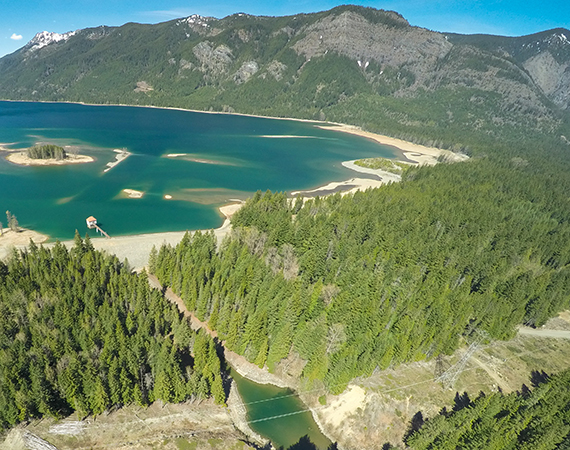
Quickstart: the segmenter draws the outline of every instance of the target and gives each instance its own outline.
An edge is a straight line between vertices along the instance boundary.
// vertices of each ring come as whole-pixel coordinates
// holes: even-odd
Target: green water
[[[71,239],[76,228],[83,234],[87,231],[84,219],[93,214],[110,236],[166,231],[213,228],[223,223],[216,207],[234,198],[246,198],[257,190],[287,191],[313,188],[331,181],[341,181],[358,175],[340,165],[342,161],[373,156],[395,157],[391,149],[360,137],[316,128],[314,123],[150,108],[23,102],[0,102],[0,142],[13,149],[27,147],[39,142],[81,146],[81,153],[95,156],[96,162],[90,164],[43,167],[17,166],[0,157],[0,211],[9,210],[18,217],[20,225],[48,234],[53,238]],[[113,149],[126,148],[132,155],[108,172],[102,172],[116,154]],[[129,199],[120,193],[125,188],[145,191],[143,199]],[[183,152],[189,156],[174,158],[164,156]],[[191,159],[208,160],[216,164],[197,163]],[[173,200],[165,200],[163,195],[171,195]]]
[[[311,442],[316,445],[319,450],[326,450],[331,443],[320,431],[306,405],[289,389],[284,389],[268,384],[258,384],[243,377],[232,369],[231,376],[236,382],[239,392],[248,412],[247,418],[252,429],[261,435],[271,440],[275,446],[287,448],[297,443],[301,437],[308,436]]]

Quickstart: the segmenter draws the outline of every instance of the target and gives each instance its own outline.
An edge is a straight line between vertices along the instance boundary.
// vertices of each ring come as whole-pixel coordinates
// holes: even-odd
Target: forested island
[[[27,149],[26,154],[29,158],[34,159],[48,159],[63,160],[68,157],[67,153],[64,148],[56,145],[46,144],[44,145],[36,145],[31,147]]]
[[[93,162],[94,158],[90,156],[78,154],[76,147],[69,154],[63,147],[52,144],[37,144],[23,151],[10,152],[6,157],[7,160],[13,163],[21,165],[32,166],[61,165]]]

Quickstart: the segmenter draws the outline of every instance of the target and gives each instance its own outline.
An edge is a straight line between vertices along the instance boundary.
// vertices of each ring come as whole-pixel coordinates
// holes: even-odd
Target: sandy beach
[[[109,239],[90,235],[91,241],[95,249],[114,254],[122,261],[126,258],[133,269],[139,271],[148,265],[148,258],[153,246],[159,249],[162,244],[177,245],[187,231],[177,231],[173,232],[155,233],[113,237]],[[20,250],[28,247],[31,238],[37,244],[45,243],[50,237],[31,230],[23,229],[17,233],[5,228],[4,233],[0,238],[0,260],[4,260],[11,252],[13,248]],[[231,229],[230,217],[243,206],[243,202],[235,202],[218,208],[225,219],[221,227],[213,230],[219,243]],[[71,248],[74,244],[73,240],[61,241],[66,247]],[[54,243],[46,243],[45,247],[52,247]]]
[[[164,244],[174,246],[179,243],[187,231],[178,231],[174,232],[154,233],[126,236],[120,236],[109,239],[102,237],[92,237],[91,241],[95,249],[105,251],[111,254],[115,254],[122,262],[126,257],[132,269],[139,271],[148,266],[148,258],[153,246],[158,249]],[[219,244],[231,229],[230,218],[244,203],[233,203],[219,208],[220,212],[225,218],[224,223],[218,228],[213,230]],[[70,248],[74,245],[73,240],[61,242]]]
[[[363,191],[370,188],[376,188],[386,183],[381,179],[359,178],[351,178],[351,179],[339,182],[332,182],[317,188],[311,190],[295,191],[290,192],[291,196],[295,197],[299,195],[305,199],[333,194],[339,192],[343,195],[359,191]]]
[[[436,164],[439,157],[443,156],[448,160],[452,162],[460,162],[469,159],[466,155],[451,152],[451,151],[437,148],[424,146],[399,139],[362,130],[361,128],[355,126],[342,124],[333,124],[331,125],[319,125],[318,127],[323,129],[342,132],[360,136],[373,140],[380,144],[394,147],[402,151],[408,161],[404,160],[402,162],[411,162],[423,165],[432,165]]]
[[[0,235],[0,260],[4,260],[10,253],[13,248],[22,249],[28,247],[30,240],[37,244],[41,244],[47,241],[50,238],[47,236],[32,230],[22,229],[21,231],[15,232],[9,229],[4,229],[2,235]]]

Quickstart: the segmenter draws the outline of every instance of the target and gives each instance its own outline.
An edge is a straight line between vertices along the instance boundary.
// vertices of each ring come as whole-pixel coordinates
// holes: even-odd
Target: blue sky
[[[12,52],[24,45],[37,33],[45,30],[61,33],[78,29],[102,25],[117,26],[129,22],[156,23],[196,13],[220,18],[238,12],[243,12],[256,15],[287,15],[327,10],[344,2],[328,0],[293,0],[289,1],[259,0],[210,1],[182,0],[52,0],[48,1],[34,0],[0,0],[0,57]],[[384,1],[372,0],[360,2],[356,4],[399,12],[413,25],[434,30],[469,34],[482,33],[514,36],[528,34],[556,27],[570,28],[570,0],[388,0]]]

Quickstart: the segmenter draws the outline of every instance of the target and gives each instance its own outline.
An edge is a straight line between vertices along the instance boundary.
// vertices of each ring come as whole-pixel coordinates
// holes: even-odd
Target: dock
[[[97,230],[103,235],[110,239],[110,236],[102,229],[97,225],[96,225],[93,227]]]

